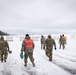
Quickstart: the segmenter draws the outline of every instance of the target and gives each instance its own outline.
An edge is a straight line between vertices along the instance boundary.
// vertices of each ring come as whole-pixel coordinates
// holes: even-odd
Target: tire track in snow
[[[58,64],[55,60],[53,61],[52,62],[52,63],[58,66],[62,69],[65,70],[65,71],[70,73],[71,74],[76,75],[76,70],[75,69],[71,69],[68,67],[64,65]],[[69,58],[67,58],[54,54],[55,56],[61,59],[63,58],[64,59],[68,61],[73,62],[75,63],[76,61]],[[41,51],[40,47],[36,46],[40,49]]]
[[[68,66],[62,65],[58,63],[54,60],[53,62],[52,60],[52,63],[58,66],[64,70],[74,75],[76,75],[76,69],[72,69],[67,67]]]
[[[67,65],[60,64],[55,60],[52,62],[57,65],[61,68],[70,73],[74,75],[76,75],[76,69],[70,68],[66,66]],[[64,57],[60,55],[54,53],[54,57],[55,55],[56,57],[62,59],[60,60],[64,59],[70,62],[75,63],[76,63],[76,60],[74,60],[70,58]]]
[[[54,53],[54,55],[63,59],[66,59],[72,62],[75,62],[76,64],[76,60],[70,59],[72,58],[64,57],[62,56]]]
[[[74,75],[76,75],[76,69],[73,69],[71,66],[70,68],[65,65],[61,64],[63,65],[60,64],[55,60],[52,62],[57,65],[70,73]],[[76,60],[75,60],[71,58],[65,57],[61,55],[59,55],[55,53],[54,52],[54,56],[55,56],[61,59],[61,60],[64,59],[70,62],[69,65],[72,61],[73,64],[76,64]]]

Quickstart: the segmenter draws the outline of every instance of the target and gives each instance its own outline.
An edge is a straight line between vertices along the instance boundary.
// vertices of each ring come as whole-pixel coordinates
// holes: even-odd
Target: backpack
[[[63,37],[64,41],[66,41],[66,37],[64,35]]]

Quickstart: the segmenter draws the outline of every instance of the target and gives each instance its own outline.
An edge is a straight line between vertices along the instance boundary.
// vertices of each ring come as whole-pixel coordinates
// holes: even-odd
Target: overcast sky
[[[19,33],[32,32],[51,32],[51,30],[57,31],[58,30],[76,30],[76,0],[0,0],[0,30],[4,30],[8,31],[10,30],[11,32],[15,30],[18,31],[15,33],[21,32]]]

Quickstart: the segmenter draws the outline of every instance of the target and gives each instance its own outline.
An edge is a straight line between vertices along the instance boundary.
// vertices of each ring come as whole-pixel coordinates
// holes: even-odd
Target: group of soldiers
[[[56,49],[56,44],[55,40],[50,36],[52,35],[48,35],[48,38],[46,40],[45,38],[42,34],[41,39],[41,49],[45,49],[45,52],[49,59],[49,61],[52,61],[52,56],[53,46],[53,44],[56,51],[57,47]],[[59,42],[60,46],[59,47],[60,50],[62,45],[63,50],[64,48],[65,50],[66,38],[64,35],[65,34],[61,35],[60,34]]]
[[[63,49],[65,49],[65,45],[67,42],[66,41],[66,37],[63,35],[65,34],[61,35],[60,34],[59,42],[60,46],[59,49],[61,49],[61,45]]]
[[[29,35],[30,34],[26,34],[24,39],[22,43],[21,49],[21,53],[19,53],[23,55],[24,52],[24,66],[27,67],[27,65],[28,57],[29,57],[31,62],[32,62],[33,67],[35,67],[34,59],[33,54],[33,53],[35,46],[34,42]],[[45,38],[42,34],[41,39],[41,49],[45,49],[45,53],[49,59],[49,61],[52,61],[52,56],[53,46],[54,44],[54,48],[56,51],[57,47],[56,49],[56,44],[55,40],[50,36],[52,35],[48,35],[48,37],[46,40]],[[6,62],[8,55],[8,53],[12,53],[12,51],[10,51],[8,42],[5,40],[4,39],[2,36],[0,39],[0,59],[2,63],[3,61]],[[65,46],[64,45],[65,41],[63,36],[65,35],[60,35],[59,41],[60,45],[60,49],[62,44],[64,50]]]

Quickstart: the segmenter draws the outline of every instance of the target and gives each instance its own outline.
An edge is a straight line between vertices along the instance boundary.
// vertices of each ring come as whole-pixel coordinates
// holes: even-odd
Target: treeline
[[[0,31],[0,35],[10,35],[2,31]]]

